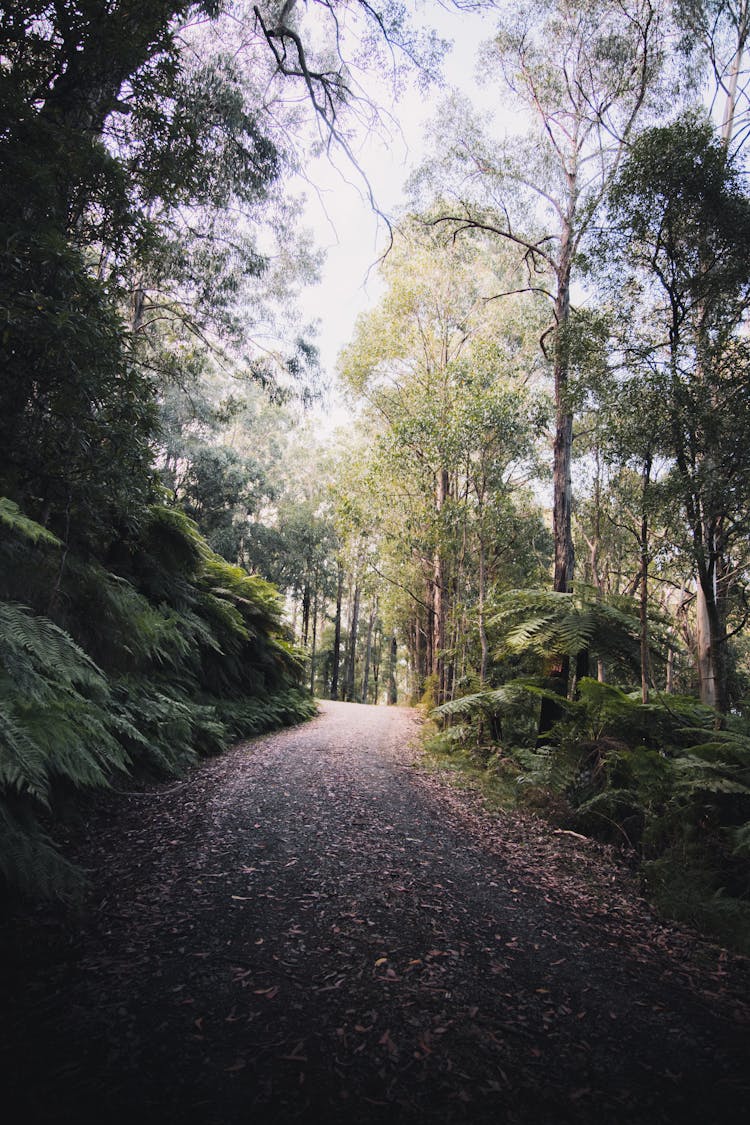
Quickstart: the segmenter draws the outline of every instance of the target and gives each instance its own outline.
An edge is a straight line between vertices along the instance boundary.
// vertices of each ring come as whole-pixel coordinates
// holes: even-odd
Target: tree
[[[743,548],[748,529],[747,505],[750,469],[743,438],[750,420],[747,390],[748,350],[738,330],[750,298],[750,204],[739,176],[710,126],[692,116],[671,126],[649,130],[636,141],[611,195],[612,232],[607,245],[619,253],[618,262],[628,270],[647,332],[645,343],[665,391],[668,426],[664,438],[690,539],[690,547],[698,585],[697,654],[701,700],[723,713],[728,707],[726,666],[728,597],[738,576],[729,560],[733,550]]]
[[[750,35],[750,4],[745,0],[678,0],[675,6],[677,22],[685,31],[685,48],[705,57],[712,74],[714,85],[712,110],[723,100],[721,110],[721,137],[725,148],[736,154],[747,140],[750,81],[745,63],[745,56]]]
[[[622,4],[601,0],[576,3],[541,0],[535,4],[506,9],[482,60],[486,78],[498,71],[504,91],[535,120],[536,130],[521,141],[494,142],[475,121],[464,127],[465,113],[451,119],[462,122],[450,137],[440,136],[445,156],[436,161],[430,181],[440,181],[445,202],[439,220],[457,233],[480,228],[516,247],[529,269],[525,290],[545,293],[552,305],[553,323],[543,337],[543,349],[552,362],[555,399],[553,512],[555,552],[553,589],[564,593],[573,579],[574,555],[571,522],[571,470],[573,415],[568,389],[571,337],[575,330],[571,315],[571,291],[576,265],[659,68],[659,18],[651,0],[636,0]],[[562,665],[558,674],[567,681],[567,665]]]
[[[544,407],[534,405],[524,385],[533,375],[532,315],[481,300],[482,285],[504,268],[502,254],[492,254],[481,236],[458,243],[418,221],[406,225],[383,269],[389,287],[377,311],[360,320],[355,337],[341,359],[345,379],[372,405],[372,453],[361,487],[381,548],[381,561],[393,550],[393,562],[383,573],[393,572],[410,599],[406,630],[418,693],[427,677],[438,702],[450,697],[461,674],[468,637],[477,635],[472,612],[476,589],[479,603],[480,678],[487,675],[488,646],[484,628],[484,608],[489,584],[498,578],[502,563],[519,550],[515,530],[522,526],[512,498],[528,477],[535,454],[535,435],[544,423]]]
[[[578,438],[578,455],[593,471],[593,496],[578,503],[575,518],[588,550],[581,577],[595,589],[601,602],[627,595],[638,595],[639,608],[642,703],[647,703],[652,682],[650,631],[651,600],[650,577],[658,550],[655,524],[660,515],[662,536],[667,501],[662,483],[657,480],[666,474],[664,433],[667,423],[663,388],[647,354],[639,354],[632,338],[631,319],[617,315],[611,325],[607,368],[588,380],[585,396],[588,409],[582,418]],[[600,655],[598,679],[605,680],[604,663]],[[617,367],[626,353],[627,367]]]

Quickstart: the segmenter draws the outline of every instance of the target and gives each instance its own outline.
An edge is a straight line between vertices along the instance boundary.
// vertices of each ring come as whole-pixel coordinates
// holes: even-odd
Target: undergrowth
[[[303,659],[284,634],[279,596],[271,585],[214,555],[191,521],[177,510],[154,506],[110,567],[67,551],[56,537],[27,517],[12,502],[0,499],[0,883],[10,895],[70,900],[80,893],[83,877],[60,856],[53,838],[64,809],[75,804],[75,794],[105,788],[122,776],[161,778],[177,776],[202,756],[218,754],[236,740],[311,717],[316,704],[301,684]]]
[[[737,720],[731,720],[726,730],[714,730],[715,713],[688,696],[656,695],[644,705],[639,693],[583,678],[575,700],[555,699],[563,714],[541,742],[536,737],[540,700],[550,694],[541,681],[522,680],[460,698],[433,710],[425,746],[433,761],[471,780],[496,805],[532,808],[555,824],[620,847],[639,868],[645,893],[665,917],[688,922],[733,948],[750,953],[750,732]]]

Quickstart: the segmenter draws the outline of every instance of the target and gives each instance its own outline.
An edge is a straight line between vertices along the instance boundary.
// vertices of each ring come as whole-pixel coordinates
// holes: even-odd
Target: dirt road
[[[274,1125],[293,1121],[565,1125],[569,1123],[729,1123],[743,1121],[748,1102],[748,1031],[740,995],[748,980],[747,965],[652,919],[627,872],[608,851],[519,816],[498,819],[482,811],[476,798],[414,768],[416,719],[410,711],[329,703],[312,723],[246,744],[202,766],[181,784],[113,798],[93,815],[76,853],[92,874],[89,910],[71,932],[43,914],[5,933],[6,1005],[0,1047],[4,1103],[18,1106],[7,1125],[93,1120],[151,1125]]]

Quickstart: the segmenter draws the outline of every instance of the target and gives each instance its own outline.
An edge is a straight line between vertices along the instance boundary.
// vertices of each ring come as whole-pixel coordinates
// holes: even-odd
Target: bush
[[[508,740],[501,753],[517,765],[516,803],[540,813],[552,821],[624,848],[641,863],[646,885],[658,906],[672,916],[696,923],[729,943],[746,949],[750,888],[750,738],[737,720],[732,730],[714,730],[715,713],[689,697],[658,695],[644,706],[638,693],[583,678],[575,701],[554,697],[564,713],[539,747],[528,736],[522,744]],[[438,736],[444,751],[480,766],[484,752],[483,735],[490,728],[499,736],[511,729],[526,729],[538,700],[552,694],[537,682],[526,680],[458,699],[432,712],[443,729]],[[486,769],[493,756],[485,756]]]
[[[7,889],[33,896],[67,898],[81,890],[81,877],[57,853],[51,833],[70,794],[107,787],[115,777],[134,773],[142,777],[176,777],[201,756],[221,753],[232,741],[312,716],[315,703],[300,683],[304,661],[283,635],[279,597],[273,587],[216,557],[184,514],[160,507],[149,509],[115,572],[94,560],[62,555],[60,541],[6,500],[0,499],[0,593],[0,710],[0,873]],[[18,593],[23,573],[46,579],[26,586],[32,604],[26,606],[8,595]]]

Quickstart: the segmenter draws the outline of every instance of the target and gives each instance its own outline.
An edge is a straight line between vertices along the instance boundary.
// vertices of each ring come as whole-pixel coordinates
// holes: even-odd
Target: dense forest
[[[19,0],[0,8],[0,356],[0,865],[12,892],[68,898],[80,880],[54,847],[55,826],[79,798],[127,775],[169,777],[240,738],[314,714],[314,696],[368,703],[419,703],[431,717],[432,750],[472,769],[486,787],[571,829],[621,846],[640,863],[645,885],[668,912],[711,927],[727,941],[750,942],[750,652],[746,634],[750,553],[750,349],[750,194],[747,183],[749,5],[743,0],[454,0],[464,19],[482,16],[493,29],[476,62],[486,103],[440,84],[446,45],[430,27],[430,4],[333,0],[287,3]],[[379,299],[359,320],[334,372],[324,372],[297,298],[324,268],[298,197],[300,179],[322,151],[336,152],[368,194],[357,151],[382,119],[374,89],[429,90],[436,113],[400,213],[382,216],[390,247],[379,263]],[[345,396],[350,421],[336,432],[320,423],[334,396]]]

